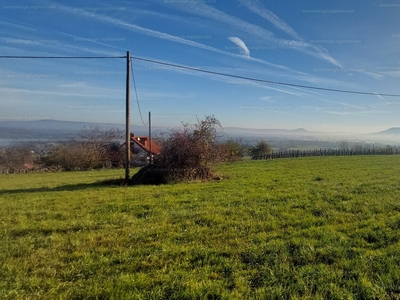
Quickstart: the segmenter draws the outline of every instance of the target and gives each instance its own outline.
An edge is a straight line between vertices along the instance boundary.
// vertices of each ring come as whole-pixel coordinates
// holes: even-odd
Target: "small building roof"
[[[25,163],[24,166],[24,168],[31,170],[35,169],[34,168],[34,165],[33,165],[29,163]]]
[[[136,136],[133,134],[131,134],[131,140],[140,147],[147,152],[151,152],[151,154],[156,155],[160,154],[161,150],[161,147],[153,141],[153,140],[146,136]]]

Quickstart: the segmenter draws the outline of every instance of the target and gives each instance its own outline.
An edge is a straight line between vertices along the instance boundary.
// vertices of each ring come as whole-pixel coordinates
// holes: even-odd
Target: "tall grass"
[[[143,186],[127,187],[101,185],[102,180],[123,176],[123,170],[44,174],[20,174],[0,176],[0,298],[9,299],[400,299],[400,168],[400,156],[370,156],[365,157],[325,157],[264,161],[248,161],[218,166],[221,181],[157,186]]]

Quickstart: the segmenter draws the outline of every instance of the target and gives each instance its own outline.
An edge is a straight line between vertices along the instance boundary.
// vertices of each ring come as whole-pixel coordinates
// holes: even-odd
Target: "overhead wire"
[[[143,118],[139,101],[139,99],[137,91],[135,78],[133,68],[132,62],[130,61],[129,63],[130,65],[132,77],[133,84],[135,92],[136,100],[139,112],[140,117],[143,125],[146,126],[148,126],[148,121],[146,124],[143,119]]]
[[[215,75],[251,81],[264,83],[278,85],[301,88],[308,89],[342,93],[375,96],[400,97],[400,94],[394,94],[371,92],[367,92],[359,91],[328,88],[307,85],[303,85],[284,82],[263,79],[251,77],[237,75],[213,71],[202,69],[170,63],[163,62],[156,60],[147,59],[135,56],[130,56],[130,58],[135,60],[177,68],[182,69],[198,72]],[[0,56],[0,58],[17,59],[116,59],[125,58],[128,56]],[[131,66],[132,69],[132,63]]]
[[[0,56],[0,58],[17,59],[118,59],[125,58],[128,56]],[[132,64],[133,63],[129,62],[130,64],[132,76],[133,84],[134,86],[137,103],[141,120],[144,126],[147,126],[144,121],[142,115],[138,96],[134,74]]]
[[[126,58],[126,56],[0,56],[0,58],[17,59],[114,59],[118,58],[118,59],[122,58]]]
[[[153,60],[141,58],[139,57],[131,56],[131,59],[156,64],[187,70],[209,74],[216,75],[238,79],[278,85],[301,88],[317,90],[345,93],[353,94],[357,94],[375,96],[400,97],[400,94],[389,94],[383,93],[367,92],[347,90],[328,88],[319,87],[306,85],[302,85],[282,82],[262,79],[231,74],[213,71],[191,67],[175,64],[169,63]]]

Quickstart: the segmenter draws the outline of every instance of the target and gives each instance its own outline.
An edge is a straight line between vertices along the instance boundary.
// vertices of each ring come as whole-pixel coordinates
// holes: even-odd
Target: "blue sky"
[[[354,1],[225,0],[67,1],[51,1],[3,0],[0,10],[0,55],[69,56],[124,56],[129,49],[132,56],[243,76],[303,85],[377,93],[400,94],[400,21],[400,0]],[[140,104],[144,115],[151,110],[155,126],[173,126],[185,122],[196,122],[196,116],[215,115],[225,127],[305,129],[332,132],[372,132],[399,126],[400,98],[336,93],[260,83],[183,70],[132,60]],[[0,120],[29,120],[48,119],[95,122],[123,123],[125,114],[125,59],[22,60],[0,59]],[[132,124],[141,124],[132,89]]]

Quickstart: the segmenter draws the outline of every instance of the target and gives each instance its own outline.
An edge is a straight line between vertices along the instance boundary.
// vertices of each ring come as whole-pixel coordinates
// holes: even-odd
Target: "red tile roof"
[[[27,163],[25,163],[24,166],[26,169],[33,170],[34,169],[34,165]]]
[[[133,134],[131,134],[131,140],[140,147],[147,152],[151,152],[154,155],[158,155],[161,151],[161,147],[155,143],[152,139],[150,141],[149,137],[143,136],[136,136]]]

